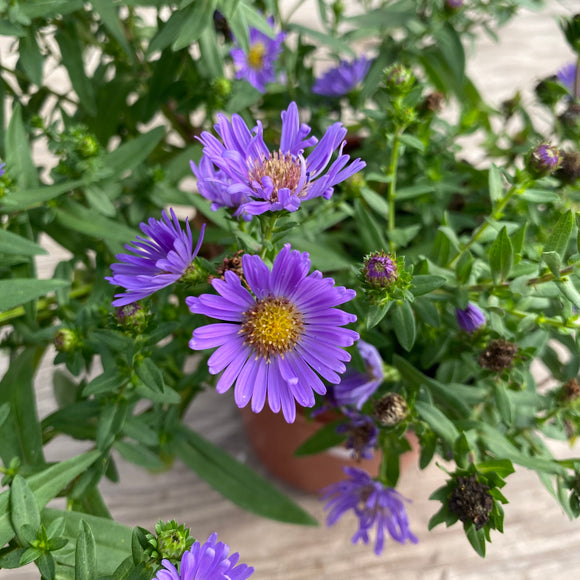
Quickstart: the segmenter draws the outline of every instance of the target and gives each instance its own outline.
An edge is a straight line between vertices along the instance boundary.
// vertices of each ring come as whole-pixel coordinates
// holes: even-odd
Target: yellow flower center
[[[250,46],[247,59],[248,63],[251,68],[259,70],[263,68],[264,56],[265,56],[266,48],[265,44],[261,42],[256,42]]]
[[[294,348],[303,333],[304,325],[302,315],[294,304],[284,297],[268,297],[256,302],[249,310],[244,313],[240,332],[244,337],[244,343],[252,347],[258,357],[265,357],[268,361],[272,355],[279,355],[283,357],[285,353]]]

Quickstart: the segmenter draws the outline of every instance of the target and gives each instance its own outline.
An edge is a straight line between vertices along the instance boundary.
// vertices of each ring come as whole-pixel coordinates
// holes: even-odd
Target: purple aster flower
[[[360,410],[363,405],[382,383],[384,374],[382,366],[383,362],[377,349],[372,345],[360,339],[357,343],[358,350],[365,364],[366,372],[362,373],[350,366],[347,369],[340,383],[332,388],[335,403],[339,406],[348,405],[356,406]]]
[[[326,388],[317,373],[333,384],[340,383],[340,374],[346,370],[344,363],[350,360],[350,356],[343,348],[351,345],[360,337],[355,331],[340,327],[356,320],[356,316],[333,307],[355,298],[354,290],[334,286],[334,280],[323,277],[319,271],[308,274],[311,264],[308,254],[292,250],[287,243],[276,257],[270,271],[259,256],[243,254],[242,264],[246,285],[231,271],[225,271],[225,280],[215,279],[211,283],[220,296],[205,294],[198,297],[188,297],[186,301],[191,311],[228,322],[208,325],[195,329],[189,345],[194,351],[219,347],[208,360],[209,372],[214,375],[224,371],[217,383],[217,392],[224,393],[235,383],[234,395],[237,406],[244,407],[250,402],[253,412],[261,412],[267,399],[272,412],[278,413],[281,408],[286,422],[294,422],[296,414],[295,401],[305,407],[312,407],[315,402],[313,391],[322,395],[326,393]]]
[[[178,571],[174,565],[168,560],[162,560],[164,569],[158,571],[154,580],[245,580],[253,574],[254,568],[244,564],[237,565],[239,560],[239,554],[235,553],[228,557],[230,547],[222,542],[217,542],[217,533],[212,533],[206,543],[201,545],[199,541],[195,542],[190,549],[183,554]]]
[[[359,158],[347,166],[350,156],[342,153],[345,142],[346,130],[340,122],[330,126],[320,141],[315,137],[307,137],[311,130],[309,126],[300,122],[296,103],[292,101],[286,111],[281,112],[282,129],[279,151],[269,151],[263,139],[263,129],[260,121],[251,131],[239,115],[234,114],[230,122],[224,115],[219,114],[215,129],[221,140],[208,132],[203,132],[199,139],[203,145],[203,156],[198,166],[191,161],[192,169],[198,180],[198,189],[202,195],[212,201],[212,209],[223,207],[237,207],[236,215],[250,216],[280,210],[297,211],[302,201],[321,196],[328,199],[332,196],[334,186],[350,177],[366,166]],[[338,158],[327,167],[333,154],[338,148]],[[306,158],[304,148],[315,146]]]
[[[535,177],[540,177],[548,175],[554,172],[559,167],[561,160],[561,155],[559,149],[547,142],[542,142],[531,150],[527,158],[527,167]]]
[[[352,450],[354,458],[358,460],[362,458],[369,459],[373,457],[374,449],[377,443],[379,430],[371,417],[355,412],[345,410],[344,414],[347,420],[336,428],[337,433],[347,433],[346,448]]]
[[[148,224],[141,223],[140,228],[148,238],[137,236],[137,240],[124,246],[133,254],[119,254],[115,257],[121,262],[112,264],[113,277],[105,277],[111,284],[121,286],[127,289],[125,293],[116,294],[112,305],[118,307],[135,302],[179,280],[187,271],[199,251],[205,231],[205,223],[202,227],[195,249],[193,247],[192,235],[188,219],[186,222],[186,232],[182,230],[174,211],[170,208],[171,220],[164,209],[161,220],[150,218]]]
[[[369,69],[371,62],[364,55],[350,62],[341,59],[339,65],[327,71],[319,78],[315,82],[312,88],[312,93],[330,97],[341,97],[345,95],[357,86],[365,77]]]
[[[408,540],[414,543],[419,541],[410,530],[409,523],[404,504],[407,500],[393,488],[386,488],[379,482],[372,479],[365,471],[352,467],[343,467],[349,478],[335,483],[327,487],[324,491],[323,501],[329,500],[324,509],[329,511],[327,518],[327,526],[333,525],[346,511],[353,510],[359,521],[359,528],[352,538],[352,544],[362,539],[365,544],[369,544],[369,532],[376,527],[375,555],[380,555],[383,551],[385,536],[385,530],[395,540],[400,543],[404,543]]]
[[[473,332],[477,329],[485,324],[486,320],[482,311],[475,305],[469,302],[466,309],[456,309],[456,316],[458,324],[462,330],[469,333]]]
[[[0,178],[5,172],[5,163],[1,163],[3,164],[0,164]]]
[[[574,91],[575,83],[576,79],[577,69],[576,63],[570,63],[561,68],[557,73],[557,78],[559,82],[565,86],[571,95],[574,95]]]
[[[278,33],[275,38],[271,38],[255,28],[249,27],[249,49],[247,53],[241,48],[237,47],[231,50],[230,54],[233,60],[237,79],[244,79],[262,93],[264,93],[266,84],[272,82],[275,78],[274,64],[282,50],[282,44],[287,34],[283,32]],[[273,18],[269,18],[268,21],[273,30],[274,22]]]

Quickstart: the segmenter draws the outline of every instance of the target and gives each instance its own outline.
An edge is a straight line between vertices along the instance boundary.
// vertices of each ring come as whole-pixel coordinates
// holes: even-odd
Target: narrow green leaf
[[[296,456],[305,456],[321,452],[341,444],[345,438],[344,434],[337,433],[336,428],[342,423],[341,419],[324,425],[298,447],[293,454]]]
[[[64,287],[70,285],[70,281],[60,280],[30,279],[12,279],[0,280],[0,311],[5,311],[35,299],[48,293]]]
[[[513,261],[513,248],[505,226],[501,230],[498,236],[491,246],[489,253],[489,262],[493,279],[496,284],[504,280],[508,277],[512,267]]]
[[[561,260],[560,256],[557,252],[553,251],[543,252],[541,256],[543,261],[548,267],[550,271],[555,277],[558,280],[560,277]]]
[[[371,305],[368,312],[366,322],[367,328],[370,329],[374,327],[381,322],[393,304],[393,302],[388,302],[383,305]]]
[[[544,247],[544,252],[548,252],[553,251],[558,253],[563,262],[574,225],[574,218],[571,210],[568,210],[565,214],[561,216],[548,239]]]
[[[55,580],[56,574],[56,564],[53,556],[50,552],[46,552],[46,551],[41,553],[40,557],[36,560],[36,564],[43,580]]]
[[[409,303],[405,301],[401,303],[395,303],[390,310],[390,316],[392,321],[395,334],[399,342],[404,349],[408,351],[412,349],[416,336],[416,329],[414,313]]]
[[[47,186],[38,187],[21,191],[17,197],[10,197],[0,200],[0,205],[5,206],[8,210],[13,211],[27,209],[44,203],[84,185],[87,182],[83,179]]]
[[[304,36],[308,36],[319,44],[325,45],[341,54],[346,54],[352,57],[356,56],[355,55],[349,43],[339,37],[331,36],[323,32],[295,23],[289,23],[288,29]]]
[[[122,26],[115,6],[112,0],[92,0],[92,4],[106,27],[123,49],[128,56],[133,60],[133,54]]]
[[[199,39],[199,43],[204,65],[207,69],[208,76],[213,79],[223,77],[224,73],[222,59],[219,48],[219,44],[215,30],[213,26],[207,26],[203,31]]]
[[[117,434],[121,431],[128,412],[128,403],[125,401],[112,401],[105,406],[101,412],[98,420],[96,442],[97,446],[101,451],[106,452],[113,443]]]
[[[173,438],[172,447],[177,456],[190,468],[215,489],[236,504],[253,513],[279,521],[304,525],[317,525],[316,520],[271,484],[245,465],[241,464],[220,448],[209,442],[185,426],[181,426]]]
[[[114,369],[110,369],[99,375],[92,380],[83,388],[82,394],[85,398],[91,395],[101,395],[105,393],[117,391],[126,381],[118,372],[116,368]]]
[[[490,198],[493,204],[502,198],[504,194],[503,190],[502,179],[502,175],[500,171],[495,164],[492,164],[489,170],[489,178],[488,178]]]
[[[441,411],[436,407],[423,401],[418,400],[415,404],[415,408],[422,419],[426,421],[433,431],[449,444],[452,446],[459,435],[459,432],[452,421]]]
[[[557,286],[560,291],[575,307],[580,309],[580,293],[570,278],[569,277],[559,281],[555,282]]]
[[[34,28],[28,28],[28,34],[19,41],[20,64],[31,82],[40,88],[42,86],[43,66],[43,59],[36,41]]]
[[[374,211],[379,215],[383,217],[388,216],[389,210],[389,206],[387,202],[384,198],[369,187],[361,187],[361,194],[363,198]]]
[[[511,425],[513,416],[513,405],[510,399],[504,384],[497,381],[493,381],[493,386],[494,398],[499,412],[503,422],[508,425]]]
[[[486,551],[485,533],[483,528],[476,531],[475,525],[471,522],[468,523],[464,524],[464,528],[467,538],[474,549],[479,556],[483,558],[485,557]]]
[[[33,538],[40,527],[40,513],[36,499],[26,480],[21,476],[17,474],[14,478],[10,488],[10,517],[12,526],[21,544],[27,547],[31,540],[30,533],[23,534],[22,529],[24,525],[30,526]]]
[[[435,275],[418,275],[413,277],[412,282],[411,291],[414,296],[420,296],[429,293],[445,284],[446,280],[444,277]]]
[[[163,462],[156,453],[153,452],[141,444],[136,444],[123,441],[116,441],[114,444],[114,448],[120,453],[123,458],[130,462],[152,471],[162,470],[164,466]]]
[[[99,451],[91,451],[86,453],[53,465],[41,472],[30,476],[27,480],[28,485],[34,494],[39,508],[43,507],[77,476],[85,471],[101,455]],[[13,538],[15,534],[10,521],[8,508],[10,492],[8,490],[0,494],[0,546],[3,546]]]
[[[14,233],[0,228],[0,254],[29,256],[40,255],[46,255],[47,251],[32,241]]]
[[[96,580],[97,576],[96,542],[92,531],[89,524],[83,520],[80,526],[80,534],[76,542],[75,563],[75,580]]]
[[[177,51],[190,45],[194,42],[198,40],[205,29],[212,24],[212,19],[216,4],[216,0],[197,0],[194,4],[183,11],[183,24],[177,37],[172,46],[173,50]]]
[[[22,118],[22,109],[19,102],[14,107],[11,119],[5,137],[6,163],[15,179],[20,189],[34,188],[38,186],[38,179],[36,167],[33,161],[27,133]]]
[[[417,150],[421,153],[425,151],[425,146],[423,142],[418,138],[412,135],[408,134],[404,134],[399,137],[400,142],[410,148]]]

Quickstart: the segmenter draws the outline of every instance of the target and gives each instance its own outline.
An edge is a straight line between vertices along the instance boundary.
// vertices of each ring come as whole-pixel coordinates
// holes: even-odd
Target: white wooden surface
[[[480,559],[469,546],[460,527],[439,528],[427,533],[427,522],[438,506],[427,498],[445,479],[444,473],[434,465],[422,473],[415,466],[402,476],[399,490],[414,501],[409,507],[411,527],[419,539],[419,545],[388,543],[382,556],[376,558],[371,547],[349,543],[357,522],[346,516],[336,527],[301,528],[264,520],[242,511],[221,497],[178,462],[169,472],[152,475],[120,461],[121,484],[115,485],[105,482],[102,488],[107,502],[115,518],[128,525],[139,525],[151,529],[157,520],[174,518],[191,526],[194,536],[203,539],[214,531],[256,569],[255,580],[452,580],[481,580],[491,578],[507,580],[564,580],[580,578],[580,522],[569,522],[557,504],[545,491],[534,474],[522,469],[508,479],[505,494],[511,502],[505,509],[505,535],[495,534],[486,559]],[[580,1],[558,2],[551,0],[543,13],[524,12],[501,32],[501,41],[498,45],[483,37],[478,44],[476,57],[469,59],[469,72],[484,95],[497,105],[519,88],[529,103],[536,79],[553,73],[573,58],[559,31],[554,15],[571,13],[580,9]],[[241,421],[231,396],[211,393],[203,394],[187,419],[191,426],[241,459],[260,469],[250,451],[241,428]],[[50,389],[50,369],[48,365],[42,369],[37,382],[38,404],[41,415],[45,416],[54,406]],[[77,452],[78,445],[63,438],[52,442],[48,450],[49,459],[64,458]],[[297,501],[322,521],[322,506],[317,497],[288,490]],[[23,569],[0,572],[1,580],[30,580],[38,578],[36,568],[30,566]],[[573,453],[565,444],[553,447],[558,454],[569,455]],[[301,11],[301,18],[309,19],[308,12]]]

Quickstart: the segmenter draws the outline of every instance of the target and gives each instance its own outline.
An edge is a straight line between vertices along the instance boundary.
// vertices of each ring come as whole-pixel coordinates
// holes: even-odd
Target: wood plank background
[[[408,508],[412,528],[419,539],[419,545],[388,543],[382,556],[376,558],[371,547],[350,544],[356,525],[354,518],[345,517],[334,527],[301,528],[264,520],[242,511],[223,498],[178,462],[166,473],[150,474],[119,460],[121,484],[115,485],[105,482],[102,487],[107,502],[115,518],[128,525],[139,525],[151,529],[157,520],[174,518],[190,526],[194,535],[202,540],[215,530],[220,538],[241,554],[241,561],[255,566],[255,580],[481,580],[489,578],[508,580],[572,579],[580,577],[580,523],[568,521],[558,505],[543,488],[534,473],[521,469],[509,479],[504,493],[511,501],[505,508],[505,536],[495,532],[485,560],[480,559],[470,547],[459,526],[427,532],[427,522],[438,506],[427,497],[445,481],[445,475],[435,464],[421,473],[414,465],[401,478],[399,490],[414,502]],[[573,58],[559,30],[555,15],[569,14],[580,7],[578,0],[563,2],[550,1],[541,13],[523,11],[510,25],[502,30],[499,44],[483,37],[476,42],[475,56],[468,60],[470,74],[486,98],[496,105],[520,88],[526,102],[532,101],[531,89],[538,78],[554,73]],[[186,419],[191,426],[242,460],[264,472],[250,450],[241,427],[241,419],[231,396],[209,392],[202,395]],[[54,408],[51,391],[50,366],[52,356],[48,356],[37,380],[38,407],[42,417]],[[50,443],[47,454],[50,459],[61,459],[79,452],[78,443],[62,438]],[[322,522],[323,510],[317,497],[285,488],[299,503]],[[31,580],[39,577],[35,567],[30,566],[17,570],[0,572],[1,580]],[[563,456],[580,452],[563,445],[554,445],[555,452]],[[298,14],[305,21],[311,20],[312,3]],[[39,265],[49,273],[54,260],[53,256]],[[469,155],[478,155],[471,142]]]

